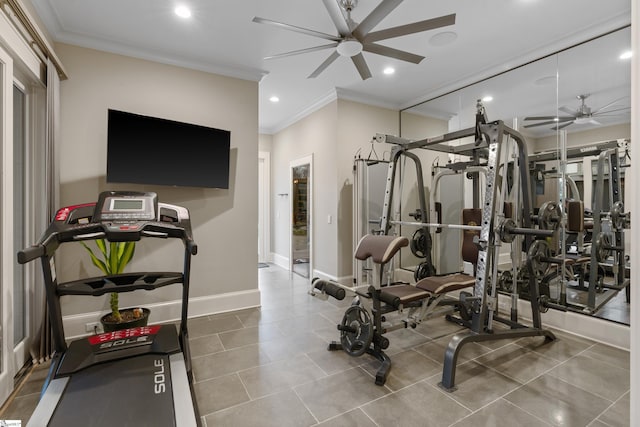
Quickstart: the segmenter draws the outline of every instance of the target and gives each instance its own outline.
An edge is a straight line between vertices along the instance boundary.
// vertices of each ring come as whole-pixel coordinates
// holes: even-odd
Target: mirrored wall
[[[631,62],[627,56],[631,49],[631,27],[625,27],[414,106],[401,112],[401,138],[422,140],[475,126],[479,102],[489,122],[500,120],[524,136],[529,159],[528,167],[534,213],[548,201],[562,206],[562,230],[550,245],[553,255],[566,260],[564,265],[540,272],[541,290],[553,304],[575,311],[629,324],[628,286],[629,268],[628,262],[629,242],[624,237],[627,215],[624,209],[625,171],[631,161],[630,120],[631,114]],[[429,202],[431,222],[460,223],[462,208],[477,207],[479,195],[472,182],[482,182],[482,173],[448,173],[447,165],[469,160],[461,156],[421,149],[418,153],[422,164],[426,197]],[[462,270],[461,250],[462,230],[445,229],[431,232],[433,243],[433,262],[438,275]],[[418,204],[416,174],[411,167],[403,170],[399,212],[401,221],[413,222]],[[424,260],[405,249],[401,258],[402,269],[415,270]],[[514,256],[506,250],[500,257],[500,272],[521,273],[510,268]],[[410,238],[416,231],[409,226],[403,226],[400,233]],[[504,274],[504,292],[512,291],[511,278]],[[580,214],[568,219],[566,214],[579,210]],[[526,298],[526,289],[519,289],[520,296]],[[466,144],[474,140],[470,138],[456,143]],[[440,210],[436,213],[436,201]]]

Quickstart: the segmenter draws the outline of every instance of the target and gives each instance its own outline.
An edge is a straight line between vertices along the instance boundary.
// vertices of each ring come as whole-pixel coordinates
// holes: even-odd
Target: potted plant
[[[135,249],[135,242],[109,242],[104,239],[96,239],[96,245],[99,250],[99,255],[95,254],[92,249],[83,242],[81,242],[84,247],[89,253],[92,263],[106,275],[112,275],[121,274],[134,255]],[[146,325],[150,310],[142,308],[133,308],[120,310],[119,305],[119,294],[115,292],[110,294],[110,304],[111,312],[107,314],[100,319],[105,332],[109,332],[117,330]]]

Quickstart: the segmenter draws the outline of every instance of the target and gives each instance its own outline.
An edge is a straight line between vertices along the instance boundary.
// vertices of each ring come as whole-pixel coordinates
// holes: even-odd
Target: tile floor
[[[263,307],[194,319],[190,323],[196,394],[204,426],[372,426],[582,426],[628,426],[630,401],[629,352],[606,346],[564,333],[557,333],[558,340],[544,344],[543,338],[525,338],[515,341],[497,341],[464,346],[460,356],[456,376],[457,392],[444,392],[437,384],[441,380],[444,349],[459,327],[440,318],[433,319],[414,328],[389,332],[392,369],[385,387],[375,386],[373,376],[378,366],[369,355],[353,358],[340,351],[326,351],[328,342],[337,338],[336,325],[342,317],[346,302],[323,301],[308,295],[305,279],[272,265],[258,270]],[[46,369],[38,367],[22,386],[17,396],[0,418],[27,420],[35,406]]]

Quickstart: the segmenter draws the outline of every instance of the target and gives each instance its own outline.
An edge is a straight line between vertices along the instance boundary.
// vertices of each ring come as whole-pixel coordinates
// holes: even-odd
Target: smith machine
[[[528,167],[518,167],[522,210],[521,227],[517,227],[514,221],[505,217],[504,199],[506,192],[506,179],[502,180],[502,191],[498,192],[497,172],[501,164],[501,154],[508,160],[508,151],[505,147],[509,137],[516,143],[519,165],[528,165],[526,143],[523,136],[500,121],[491,122],[479,121],[476,127],[418,141],[410,141],[387,135],[377,135],[376,140],[397,145],[392,150],[381,228],[387,234],[391,233],[393,225],[409,225],[436,228],[446,227],[480,231],[477,239],[478,255],[472,296],[464,296],[464,304],[471,316],[470,321],[466,323],[470,330],[453,337],[445,351],[443,374],[441,386],[449,391],[454,389],[456,363],[461,348],[468,343],[537,336],[543,336],[548,340],[556,339],[552,332],[542,328],[540,315],[541,309],[534,275],[530,273],[532,327],[518,322],[517,307],[512,305],[510,319],[498,315],[497,286],[497,263],[501,242],[511,243],[513,235],[524,235],[523,248],[528,253],[527,268],[532,269],[535,262],[554,263],[558,261],[549,257],[545,251],[546,243],[543,239],[534,241],[534,237],[544,238],[553,236],[558,230],[533,228],[532,197]],[[480,202],[479,191],[474,191],[474,207],[479,207],[482,213],[480,225],[476,226],[429,223],[427,216],[423,216],[424,222],[404,222],[391,220],[391,207],[396,169],[400,158],[404,156],[414,161],[416,167],[419,187],[423,184],[420,179],[422,174],[418,157],[411,153],[412,149],[428,149],[450,154],[469,156],[472,160],[471,166],[484,166],[486,170],[484,189],[484,198]],[[475,142],[461,145],[450,145],[445,143],[475,136]],[[510,329],[493,329],[494,320],[507,325]],[[421,212],[428,212],[424,199],[420,197]],[[418,195],[424,195],[424,188],[418,188]],[[480,187],[479,180],[474,180],[474,186]]]
[[[473,293],[460,292],[460,299],[453,304],[460,309],[461,318],[447,317],[469,328],[466,332],[454,335],[445,352],[441,386],[447,390],[454,390],[455,374],[458,355],[466,343],[543,336],[547,340],[555,340],[554,334],[541,326],[541,308],[534,274],[530,274],[532,326],[518,322],[517,304],[513,304],[509,318],[502,317],[498,312],[498,257],[502,243],[512,243],[514,236],[523,236],[523,248],[527,253],[527,268],[531,270],[534,263],[557,263],[557,259],[549,258],[545,239],[557,235],[560,221],[558,217],[542,218],[543,214],[533,217],[529,171],[527,167],[518,168],[521,208],[518,223],[508,217],[504,201],[507,190],[507,179],[498,179],[498,169],[509,162],[508,141],[514,140],[518,165],[528,165],[526,144],[523,136],[500,121],[488,123],[484,114],[484,108],[479,104],[475,127],[424,140],[412,141],[388,135],[376,135],[376,141],[394,144],[390,157],[381,222],[381,235],[365,235],[358,244],[355,257],[360,260],[372,259],[376,266],[372,285],[349,287],[332,281],[313,279],[311,295],[326,294],[342,300],[347,294],[357,296],[359,300],[348,308],[340,326],[340,342],[330,343],[329,350],[342,349],[352,356],[359,356],[367,352],[383,362],[376,376],[376,384],[383,385],[392,362],[383,352],[390,342],[383,334],[399,327],[414,326],[432,314],[434,306],[451,303],[441,299],[448,292],[473,287]],[[457,273],[420,279],[415,285],[383,283],[383,268],[399,250],[409,244],[408,238],[396,234],[395,226],[419,227],[426,229],[450,228],[471,231],[477,235],[473,243],[475,267],[475,276]],[[477,171],[473,177],[474,195],[474,223],[456,224],[430,223],[422,176],[422,170],[419,157],[410,150],[424,149],[471,158],[466,167],[486,170],[483,184]],[[392,217],[392,205],[396,176],[401,157],[411,160],[416,169],[420,215],[415,215],[416,222],[395,221]],[[409,316],[398,325],[391,327],[383,325],[386,313],[410,308],[418,310],[418,315]],[[540,223],[555,221],[554,229],[533,228],[534,220]],[[467,137],[474,137],[474,142],[464,144],[447,144]],[[430,262],[431,245],[428,240],[425,250],[426,262]],[[500,322],[508,327],[495,329],[494,322]],[[480,197],[480,186],[484,185],[484,196]]]

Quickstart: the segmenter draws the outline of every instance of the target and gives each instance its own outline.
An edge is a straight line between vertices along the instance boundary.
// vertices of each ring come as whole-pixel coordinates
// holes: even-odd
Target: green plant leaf
[[[92,263],[98,268],[105,274],[109,274],[108,268],[106,264],[103,261],[96,257],[92,250],[83,242],[80,242],[89,253]]]
[[[115,274],[118,270],[118,259],[117,255],[118,251],[118,243],[114,242],[110,242],[110,249],[108,260],[109,268],[109,274]]]
[[[135,242],[127,242],[122,244],[123,249],[120,257],[119,255],[119,261],[118,274],[122,273],[124,269],[129,262],[132,258],[134,254],[135,250]]]
[[[96,245],[100,250],[105,260],[108,259],[108,255],[106,246],[106,242],[105,239],[99,239],[95,240]]]

